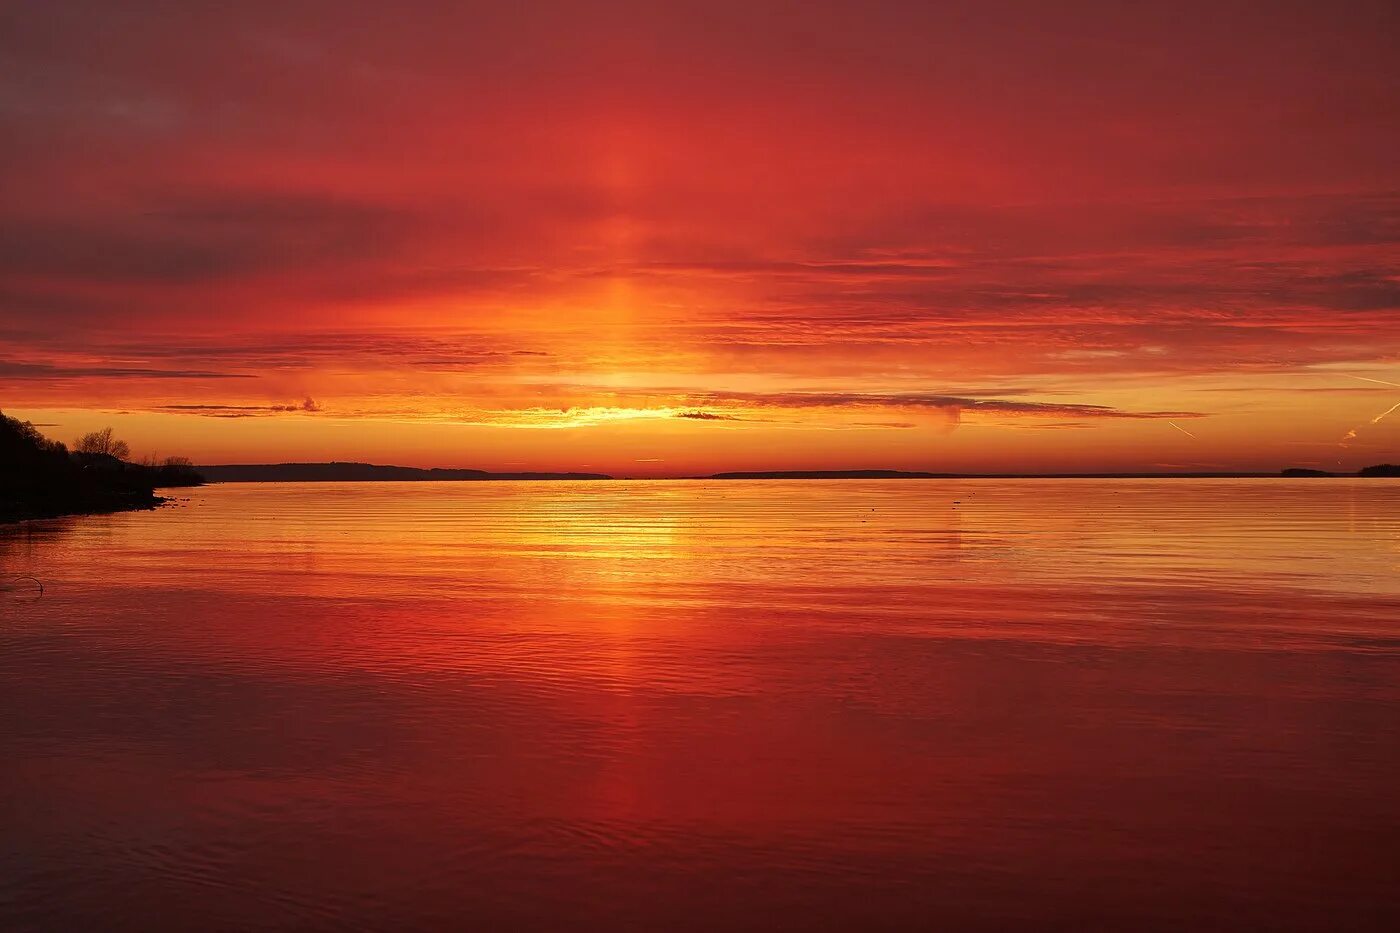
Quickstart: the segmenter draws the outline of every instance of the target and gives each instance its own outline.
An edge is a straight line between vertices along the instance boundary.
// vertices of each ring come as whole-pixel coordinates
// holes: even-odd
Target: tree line
[[[200,485],[202,478],[186,457],[168,457],[161,461],[149,457],[145,463],[130,463],[130,445],[116,437],[110,428],[85,434],[77,439],[71,452],[63,443],[44,436],[34,425],[0,414],[0,521],[68,514],[112,511],[152,507],[162,500],[153,494],[155,488]]]

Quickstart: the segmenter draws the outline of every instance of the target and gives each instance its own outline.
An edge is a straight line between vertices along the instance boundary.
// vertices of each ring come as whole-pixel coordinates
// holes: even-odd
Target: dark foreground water
[[[0,930],[513,930],[1386,930],[1400,926],[1400,481],[997,481],[272,485],[209,487],[162,511],[53,521],[0,530]]]

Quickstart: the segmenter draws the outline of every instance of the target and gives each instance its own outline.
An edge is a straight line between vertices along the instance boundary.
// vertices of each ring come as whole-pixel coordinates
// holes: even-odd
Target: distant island
[[[350,462],[321,462],[317,463],[238,464],[200,466],[196,468],[206,481],[220,483],[255,482],[342,482],[375,481],[415,482],[430,481],[528,481],[609,480],[614,478],[606,474],[574,472],[492,472],[474,469],[436,468],[429,469]]]
[[[958,473],[907,471],[884,469],[857,469],[853,470],[791,470],[724,472],[696,478],[718,480],[839,480],[866,479],[1124,479],[1201,478],[1258,478],[1278,475],[1267,473],[1226,472],[1162,473],[1073,473],[1051,474],[1009,473]]]
[[[1308,468],[1289,468],[1282,471],[1281,475],[1285,477],[1335,477],[1339,476],[1380,477],[1400,477],[1400,465],[1386,463],[1365,467],[1353,474],[1332,472]]]
[[[796,479],[829,480],[836,479],[911,479],[958,478],[958,474],[878,469],[859,469],[857,470],[814,470],[738,471],[724,472],[696,478],[719,480]]]
[[[77,514],[94,514],[153,508],[167,500],[155,494],[156,488],[200,485],[201,478],[183,458],[170,458],[162,462],[132,463],[126,459],[130,454],[128,446],[114,437],[110,428],[82,436],[71,452],[63,443],[46,438],[32,424],[0,415],[0,523]]]
[[[785,470],[725,472],[691,478],[712,480],[830,480],[871,479],[1199,479],[1293,477],[1342,477],[1353,476],[1376,477],[1400,476],[1400,465],[1381,464],[1364,468],[1356,473],[1337,473],[1305,468],[1287,468],[1278,473],[1250,472],[1176,472],[1054,473],[943,473],[881,469],[829,470]]]

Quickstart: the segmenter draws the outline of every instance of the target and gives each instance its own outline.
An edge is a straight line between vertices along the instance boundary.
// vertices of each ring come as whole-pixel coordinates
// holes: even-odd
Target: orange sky
[[[0,407],[62,439],[111,423],[139,454],[186,454],[201,462],[355,459],[397,464],[674,475],[730,469],[852,467],[998,471],[1346,468],[1400,458],[1400,413],[1372,422],[1400,399],[1400,69],[1393,51],[1400,19],[1390,3],[530,3],[112,3],[60,1],[7,6],[0,25]]]

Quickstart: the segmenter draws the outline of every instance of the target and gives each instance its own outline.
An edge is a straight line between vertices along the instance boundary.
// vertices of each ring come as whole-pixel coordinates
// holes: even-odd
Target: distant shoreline
[[[727,472],[687,478],[709,480],[840,480],[863,479],[954,479],[958,480],[981,479],[1198,479],[1239,478],[1281,478],[1279,473],[1248,472],[1139,473],[943,473],[889,470],[820,470],[816,471],[773,471]]]
[[[1009,473],[965,473],[910,471],[879,469],[728,471],[706,475],[672,477],[614,477],[608,474],[572,472],[533,472],[499,473],[475,469],[421,468],[334,461],[325,463],[230,464],[195,467],[209,483],[293,482],[558,481],[618,481],[658,479],[694,480],[900,480],[923,479],[971,480],[1046,479],[1227,479],[1356,477],[1358,473],[1331,473],[1293,468],[1279,472],[1157,472]]]
[[[603,481],[613,482],[778,481],[929,480],[1148,480],[1277,479],[1305,480],[1398,477],[1400,473],[1316,473],[1288,475],[1277,473],[1099,473],[1033,474],[966,474],[884,470],[728,472],[703,476],[677,477],[614,477],[604,474],[548,473],[501,474],[464,470],[418,470],[414,468],[379,467],[389,475],[353,476],[259,476],[241,472],[230,478],[210,477],[207,484],[274,483],[426,482],[496,482]],[[104,515],[140,511],[153,511],[175,500],[152,493],[148,496],[136,494],[38,506],[31,503],[0,502],[0,527],[17,525],[25,522],[88,515]],[[473,474],[443,477],[434,474]],[[429,475],[402,475],[406,472]]]
[[[273,482],[353,482],[376,481],[403,482],[444,481],[459,482],[498,481],[552,481],[613,480],[612,476],[599,473],[565,472],[530,472],[499,473],[475,469],[453,468],[420,468],[334,461],[322,463],[235,464],[200,466],[194,468],[208,483]]]

